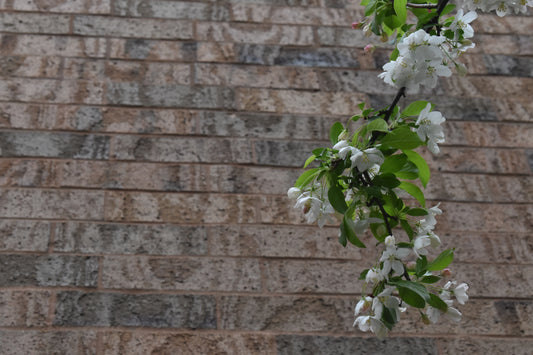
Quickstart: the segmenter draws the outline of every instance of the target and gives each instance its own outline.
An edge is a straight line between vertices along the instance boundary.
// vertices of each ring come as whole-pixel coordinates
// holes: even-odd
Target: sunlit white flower
[[[457,40],[458,36],[458,31],[461,30],[463,31],[463,38],[469,38],[473,37],[474,33],[473,29],[469,24],[478,17],[475,11],[471,11],[465,14],[463,9],[459,9],[456,14],[452,23],[450,24],[449,29],[455,32],[456,38]]]
[[[439,149],[437,143],[442,143],[445,139],[442,127],[440,126],[445,120],[441,113],[437,111],[431,111],[431,104],[428,103],[426,107],[421,111],[416,123],[417,126],[416,131],[420,139],[425,142],[427,138],[427,144],[430,151],[435,154],[439,154]]]
[[[333,146],[334,151],[335,150],[339,150],[338,155],[341,159],[345,159],[348,154],[351,153],[352,155],[358,153],[356,152],[360,152],[360,150],[350,145],[348,141],[344,140],[341,140]]]
[[[379,150],[375,148],[370,148],[363,151],[358,151],[352,154],[350,159],[352,162],[352,167],[356,167],[360,172],[364,172],[375,165],[380,165],[383,163],[384,159],[383,153]]]

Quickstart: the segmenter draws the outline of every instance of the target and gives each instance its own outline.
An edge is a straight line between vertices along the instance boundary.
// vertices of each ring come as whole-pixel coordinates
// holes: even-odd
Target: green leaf
[[[449,4],[447,5],[446,5],[441,13],[441,17],[442,16],[446,15],[455,9],[456,5],[454,4]]]
[[[396,47],[392,52],[390,56],[390,60],[392,61],[396,60],[399,55],[399,51]]]
[[[332,185],[328,190],[328,197],[329,201],[335,210],[340,213],[344,214],[346,211],[348,207],[345,201],[345,197],[340,187],[336,185]]]
[[[319,157],[323,155],[327,150],[326,148],[316,148],[312,150],[312,153],[317,157]]]
[[[437,276],[430,275],[432,276],[424,276],[420,281],[420,282],[425,283],[431,284],[434,283],[439,282],[437,281],[441,280],[441,277]]]
[[[407,213],[408,215],[413,216],[424,216],[428,214],[427,210],[423,208],[412,208],[407,211]]]
[[[418,153],[411,150],[404,150],[403,152],[413,164],[415,164],[418,169],[418,174],[421,182],[425,189],[430,177],[430,170],[428,165],[424,158],[419,155]]]
[[[404,219],[400,219],[400,223],[402,227],[407,234],[409,238],[409,240],[412,240],[414,236],[415,233],[414,232],[408,221]]]
[[[383,323],[386,325],[388,329],[392,329],[394,325],[398,322],[396,314],[396,311],[392,310],[387,307],[383,307],[382,318]]]
[[[343,221],[341,225],[341,235],[345,234],[345,237],[348,241],[354,245],[359,247],[360,248],[366,248],[366,247],[358,238],[355,233],[355,226],[353,220],[352,220],[345,215],[343,219]]]
[[[339,122],[335,122],[332,126],[330,130],[329,136],[331,141],[332,145],[334,145],[339,142],[338,137],[344,130],[344,129],[343,125]]]
[[[366,278],[366,276],[369,271],[369,269],[366,269],[362,271],[359,276],[359,280],[365,280]]]
[[[374,131],[389,132],[388,125],[384,119],[380,118],[370,121],[367,125],[367,129],[366,127],[367,133],[369,133]]]
[[[315,155],[311,155],[305,162],[303,167],[304,169],[307,168],[308,165],[313,162],[316,158],[316,156]]]
[[[394,10],[397,16],[398,16],[398,21],[402,23],[399,25],[394,27],[394,28],[399,27],[404,23],[405,23],[407,16],[407,10],[406,8],[407,0],[394,0]]]
[[[429,305],[442,311],[443,312],[447,312],[448,308],[448,306],[441,298],[434,294],[430,294],[430,298],[428,301]]]
[[[416,260],[415,274],[417,277],[421,277],[423,275],[427,272],[427,259],[424,255],[422,256]]]
[[[308,170],[301,174],[299,178],[297,179],[295,183],[295,187],[302,188],[309,184],[320,172],[322,170],[319,168],[314,168]]]
[[[398,187],[399,188],[405,191],[415,198],[416,199],[417,199],[420,204],[425,207],[425,198],[423,193],[418,186],[415,185],[411,183],[403,181]]]
[[[395,175],[391,173],[386,173],[375,176],[373,180],[372,180],[375,185],[386,187],[391,189],[397,187],[401,185],[401,182],[397,179]]]
[[[386,157],[383,163],[380,168],[380,171],[384,173],[394,173],[400,170],[405,164],[407,160],[407,156],[403,154],[396,154],[398,155],[393,155]]]
[[[381,141],[384,145],[403,150],[406,149],[413,149],[423,144],[423,143],[415,132],[412,132],[410,128],[406,126],[400,126],[387,134]]]
[[[347,245],[346,233],[342,233],[342,225],[341,227],[341,233],[339,235],[339,243],[344,247],[348,246]]]
[[[453,261],[454,253],[454,249],[450,249],[443,251],[437,258],[430,263],[428,264],[427,269],[429,271],[439,271],[445,268]]]
[[[418,283],[407,281],[399,280],[401,281],[394,282],[397,288],[400,296],[403,301],[412,306],[416,308],[424,308],[426,303],[430,298],[430,296],[426,288],[422,285]]]
[[[423,109],[427,106],[428,102],[429,101],[425,101],[421,100],[422,101],[416,101],[408,105],[401,113],[401,117],[418,116]]]

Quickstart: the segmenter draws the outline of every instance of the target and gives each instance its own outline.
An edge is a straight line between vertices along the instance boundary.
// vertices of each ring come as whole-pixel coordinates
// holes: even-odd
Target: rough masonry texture
[[[212,0],[208,1],[82,0],[0,0],[0,354],[530,354],[533,341],[533,17],[527,15],[499,17],[483,13],[476,22],[476,47],[464,57],[471,74],[441,80],[438,87],[401,101],[430,99],[445,116],[446,141],[438,157],[423,151],[433,174],[426,193],[432,205],[442,201],[437,233],[446,247],[457,246],[453,271],[460,281],[470,283],[471,302],[462,307],[463,322],[424,326],[411,309],[388,339],[378,339],[353,329],[353,309],[361,292],[360,271],[374,261],[376,250],[340,246],[335,226],[309,226],[285,195],[312,149],[327,144],[330,124],[348,119],[363,101],[378,107],[389,105],[396,92],[377,78],[392,48],[349,28],[363,14],[357,0]],[[364,54],[363,47],[370,42],[380,45],[374,54]],[[364,236],[365,244],[373,245],[371,236]]]

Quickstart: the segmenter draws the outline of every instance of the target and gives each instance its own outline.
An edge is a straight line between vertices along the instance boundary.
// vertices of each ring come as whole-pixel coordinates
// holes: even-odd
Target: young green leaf
[[[405,164],[407,160],[407,156],[403,154],[395,154],[397,155],[393,155],[386,157],[383,163],[380,168],[380,172],[387,173],[394,173],[400,170]]]
[[[394,0],[393,5],[394,3],[394,9],[400,23],[399,25],[394,27],[394,28],[399,27],[404,23],[405,23],[407,16],[407,10],[406,8],[407,0]]]
[[[413,216],[424,216],[428,214],[427,210],[423,208],[410,208],[407,212],[408,215]]]
[[[311,155],[305,162],[303,167],[304,169],[307,168],[308,165],[313,162],[316,158],[316,156],[315,155]]]
[[[418,186],[415,185],[411,183],[403,181],[398,187],[399,188],[405,191],[418,200],[419,203],[424,207],[425,207],[425,198],[423,193]]]
[[[335,210],[340,213],[344,214],[346,211],[348,207],[345,201],[345,197],[340,187],[336,185],[332,185],[328,190],[328,197],[329,201]]]
[[[418,116],[423,109],[427,106],[428,102],[426,101],[420,100],[422,101],[416,101],[408,105],[401,113],[400,117],[405,117]]]
[[[329,134],[332,145],[334,145],[339,142],[338,138],[340,134],[344,131],[344,129],[343,125],[339,122],[335,122],[332,126],[330,130],[330,134]]]
[[[439,282],[437,281],[441,280],[441,277],[432,275],[427,275],[429,276],[425,276],[420,279],[420,282],[425,283],[431,284],[434,283]]]
[[[423,275],[427,272],[427,260],[426,256],[423,255],[419,258],[418,258],[416,262],[415,273],[417,277],[421,277]]]
[[[319,168],[314,168],[308,170],[301,174],[299,178],[297,179],[295,183],[295,187],[302,188],[309,184],[320,172],[322,170]]]
[[[415,233],[414,232],[408,221],[405,219],[400,219],[400,223],[403,229],[406,233],[408,235],[410,242],[413,238]]]
[[[373,182],[376,185],[386,187],[391,189],[399,186],[401,183],[396,177],[394,174],[390,173],[383,173],[385,174],[381,174],[374,177]]]
[[[413,149],[423,144],[423,143],[415,132],[412,132],[410,128],[406,126],[400,126],[387,134],[381,141],[384,145],[403,150],[406,149]]]
[[[428,301],[429,305],[440,310],[440,311],[445,312],[448,310],[448,306],[441,298],[434,294],[430,294],[430,298]]]
[[[445,268],[453,261],[454,251],[453,249],[449,249],[444,251],[437,257],[437,258],[430,263],[428,264],[427,269],[429,271],[439,271],[444,269]]]
[[[414,282],[401,280],[394,283],[397,288],[400,296],[406,303],[416,308],[424,308],[427,300],[429,300],[430,296],[427,290],[423,285]]]
[[[404,150],[403,153],[408,157],[409,161],[416,165],[418,169],[418,174],[421,182],[424,187],[426,187],[430,177],[430,170],[428,165],[424,158],[419,155],[418,153],[411,150]]]
[[[345,215],[343,219],[343,221],[341,225],[341,235],[345,235],[345,238],[351,243],[360,248],[366,248],[366,246],[359,239],[356,235],[355,232],[355,226],[353,220],[352,220]]]
[[[379,118],[371,121],[367,124],[367,129],[366,127],[367,133],[369,133],[375,131],[388,132],[388,125],[384,119]]]

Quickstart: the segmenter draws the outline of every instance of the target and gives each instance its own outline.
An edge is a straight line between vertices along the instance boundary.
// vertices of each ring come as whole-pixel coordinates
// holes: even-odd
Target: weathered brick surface
[[[361,101],[379,109],[390,105],[397,92],[377,77],[388,60],[392,46],[349,26],[363,19],[364,8],[352,0],[152,0],[0,0],[0,354],[389,354],[529,354],[533,337],[533,223],[533,99],[533,50],[531,13],[503,17],[482,13],[474,23],[476,46],[461,57],[470,75],[445,78],[433,89],[408,94],[398,102],[402,109],[414,100],[430,100],[446,118],[443,128],[447,137],[438,156],[423,148],[419,150],[431,169],[431,180],[425,191],[428,207],[441,202],[436,233],[442,240],[441,250],[455,247],[452,279],[470,284],[468,304],[455,306],[464,314],[461,324],[446,319],[434,325],[424,326],[417,311],[410,308],[386,341],[353,328],[353,310],[364,288],[358,274],[374,263],[380,251],[371,233],[359,236],[368,248],[342,247],[338,241],[338,224],[306,225],[304,216],[285,195],[313,148],[330,146],[329,132],[332,122],[347,123]],[[370,42],[378,48],[371,54],[362,50]]]

